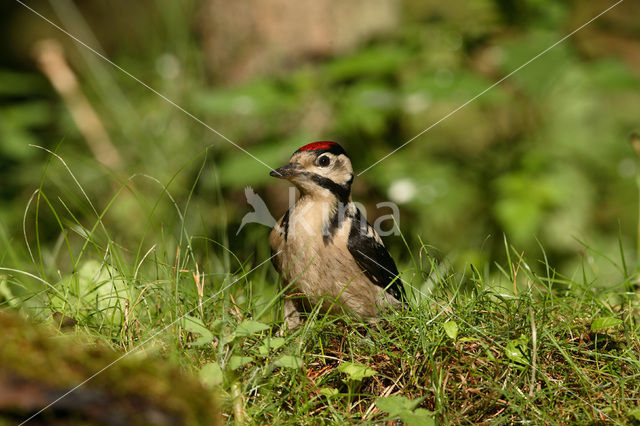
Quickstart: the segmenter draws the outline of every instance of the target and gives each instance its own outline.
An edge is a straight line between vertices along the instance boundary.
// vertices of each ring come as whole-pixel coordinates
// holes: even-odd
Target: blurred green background
[[[117,69],[15,1],[0,5],[0,209],[0,265],[57,274],[72,269],[73,255],[85,242],[83,237],[101,215],[107,239],[137,259],[157,242],[180,241],[184,233],[203,237],[196,251],[212,249],[214,240],[242,259],[268,257],[267,228],[252,223],[235,236],[242,216],[251,210],[244,199],[244,187],[251,186],[263,197],[277,217],[287,206],[287,187],[268,176],[268,169],[198,122],[206,123],[272,167],[281,166],[295,149],[312,140],[339,140],[360,172],[613,4],[609,1],[478,0],[426,1],[270,1],[172,0],[74,2],[70,0],[28,1],[28,5],[117,64]],[[432,246],[436,257],[447,257],[454,265],[486,265],[505,258],[504,238],[531,258],[543,258],[569,276],[586,260],[591,272],[615,279],[623,274],[606,257],[619,259],[621,245],[631,266],[636,258],[637,190],[637,158],[628,140],[640,120],[640,7],[627,0],[359,177],[354,183],[354,199],[366,204],[370,221],[390,211],[374,209],[377,202],[391,200],[401,205],[400,228],[410,247],[419,248],[420,240]],[[402,266],[410,257],[400,236],[385,239]],[[195,116],[197,121],[127,75],[124,69]],[[66,165],[31,144],[56,152]],[[585,245],[607,256],[586,255]],[[39,187],[45,198],[30,198]],[[171,243],[162,245],[172,259]],[[60,229],[69,230],[68,242]]]

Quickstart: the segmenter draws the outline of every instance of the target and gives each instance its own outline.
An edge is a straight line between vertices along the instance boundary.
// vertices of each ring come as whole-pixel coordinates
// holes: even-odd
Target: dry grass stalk
[[[81,90],[76,77],[65,58],[63,47],[56,40],[46,39],[37,43],[34,53],[39,67],[63,100],[69,110],[74,121],[84,138],[93,155],[99,162],[112,169],[119,169],[122,164],[121,158],[97,114]]]

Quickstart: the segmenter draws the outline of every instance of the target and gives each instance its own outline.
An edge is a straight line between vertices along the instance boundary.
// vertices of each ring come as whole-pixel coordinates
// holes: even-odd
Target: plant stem
[[[235,425],[242,425],[246,424],[246,416],[244,408],[244,402],[241,391],[242,387],[240,382],[236,380],[231,387],[233,409],[235,420]]]

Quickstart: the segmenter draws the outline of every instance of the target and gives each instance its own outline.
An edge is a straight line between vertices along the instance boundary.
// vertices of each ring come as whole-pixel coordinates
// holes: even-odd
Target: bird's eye
[[[331,161],[329,157],[325,155],[324,155],[320,157],[319,157],[317,162],[318,166],[323,167],[328,167]]]

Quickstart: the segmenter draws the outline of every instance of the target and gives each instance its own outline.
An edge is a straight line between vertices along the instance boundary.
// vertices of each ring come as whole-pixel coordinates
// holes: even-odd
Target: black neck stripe
[[[334,205],[334,212],[333,214],[323,229],[323,241],[325,246],[332,242],[334,236],[337,230],[341,228],[346,218],[350,217],[349,204],[345,204],[341,202],[336,201]]]
[[[290,211],[291,210],[287,210],[282,219],[280,225],[284,232],[284,238],[286,242],[288,238]]]
[[[313,182],[314,182],[320,186],[327,189],[333,193],[337,197],[338,201],[344,204],[348,203],[351,187],[351,182],[353,178],[344,185],[337,184],[337,183],[327,178],[317,174],[311,172],[310,176]]]

